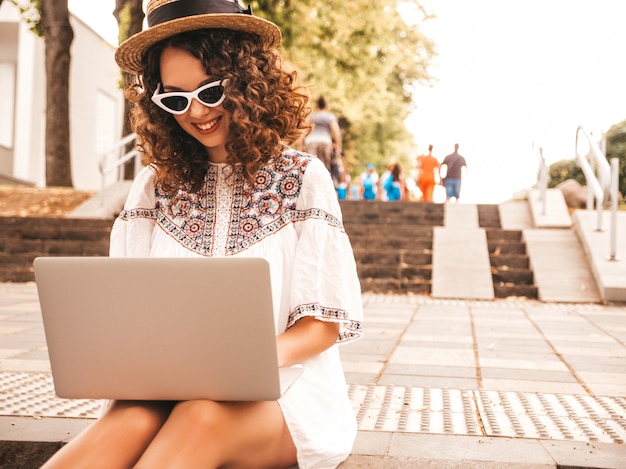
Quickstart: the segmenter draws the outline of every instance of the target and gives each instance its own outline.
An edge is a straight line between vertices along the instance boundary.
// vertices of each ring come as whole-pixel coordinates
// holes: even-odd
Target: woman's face
[[[208,107],[196,99],[192,99],[191,105],[185,113],[174,116],[181,128],[204,145],[212,162],[225,162],[227,155],[225,145],[229,136],[229,127],[231,119],[231,113],[225,110],[221,104],[216,107]],[[207,75],[201,61],[186,51],[168,46],[162,53],[160,59],[160,69],[162,84],[162,92],[173,92],[178,91],[191,92],[203,85],[222,79],[224,77]]]

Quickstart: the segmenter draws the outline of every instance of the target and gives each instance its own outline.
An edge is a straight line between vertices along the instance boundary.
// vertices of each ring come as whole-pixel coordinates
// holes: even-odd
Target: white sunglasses
[[[151,99],[155,104],[164,110],[172,114],[178,115],[183,114],[188,110],[194,98],[207,107],[217,107],[225,100],[224,87],[229,81],[228,79],[223,79],[206,84],[191,92],[176,91],[172,92],[160,93],[161,88],[161,84],[158,85]]]

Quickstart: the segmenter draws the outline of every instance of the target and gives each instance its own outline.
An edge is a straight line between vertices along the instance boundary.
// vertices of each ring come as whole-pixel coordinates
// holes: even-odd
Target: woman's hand
[[[337,340],[340,328],[340,324],[336,322],[329,322],[320,320],[313,317],[303,317],[293,326],[285,332],[277,337],[277,342],[278,362],[280,367],[286,367],[301,363],[331,347]]]

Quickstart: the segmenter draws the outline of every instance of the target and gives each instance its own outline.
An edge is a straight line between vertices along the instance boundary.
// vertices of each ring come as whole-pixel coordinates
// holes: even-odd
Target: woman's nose
[[[205,106],[202,102],[195,98],[192,98],[189,110],[187,111],[192,115],[199,115],[204,114],[207,112],[208,106]]]

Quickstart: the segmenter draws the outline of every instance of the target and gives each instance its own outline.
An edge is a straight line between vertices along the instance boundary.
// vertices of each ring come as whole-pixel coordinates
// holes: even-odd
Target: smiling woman
[[[362,336],[362,299],[353,251],[342,223],[342,214],[330,174],[320,159],[288,147],[300,140],[308,129],[308,94],[296,70],[285,64],[277,48],[282,38],[277,26],[229,0],[150,0],[147,10],[149,28],[130,37],[116,49],[116,64],[138,79],[129,79],[124,93],[133,104],[131,121],[146,165],[136,176],[123,209],[115,221],[111,232],[110,257],[222,257],[253,257],[266,259],[270,266],[278,366],[299,366],[303,371],[297,381],[276,400],[245,402],[203,399],[160,402],[151,400],[112,401],[103,416],[49,460],[43,468],[90,467],[290,467],[297,463],[301,467],[334,468],[348,457],[357,433],[356,420],[347,392],[338,345]],[[207,314],[231,315],[228,305],[217,306],[210,295],[206,297]],[[235,332],[227,339],[237,343],[242,353],[254,354],[249,342]],[[170,288],[174,303],[181,292]],[[168,279],[154,287],[167,289]]]

